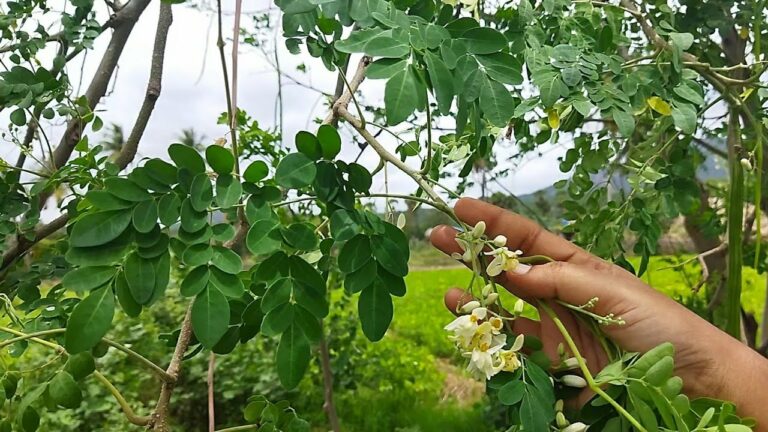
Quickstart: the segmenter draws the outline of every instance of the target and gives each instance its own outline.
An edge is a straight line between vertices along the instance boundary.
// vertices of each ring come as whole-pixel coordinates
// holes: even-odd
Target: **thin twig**
[[[215,357],[215,353],[211,352],[210,351],[207,376],[208,400],[208,428],[209,432],[215,432],[215,413],[214,382],[215,366],[216,362]]]

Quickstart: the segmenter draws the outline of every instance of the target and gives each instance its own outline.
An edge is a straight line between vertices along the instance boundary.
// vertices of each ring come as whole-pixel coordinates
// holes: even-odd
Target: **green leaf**
[[[281,338],[276,353],[276,359],[278,375],[283,386],[287,389],[293,389],[298,385],[305,373],[309,364],[310,358],[310,351],[309,342],[300,330],[294,324],[286,329]]]
[[[384,269],[396,276],[405,277],[408,272],[408,257],[404,256],[399,246],[388,236],[376,236],[371,239],[371,245],[374,257]]]
[[[684,80],[684,82],[673,89],[674,93],[678,96],[692,103],[697,106],[701,106],[704,104],[704,100],[702,96],[695,90],[688,85],[686,85]]]
[[[77,354],[72,355],[68,358],[64,369],[77,381],[81,380],[90,375],[95,369],[95,364],[93,356],[88,352],[82,352]]]
[[[314,162],[302,153],[292,153],[285,156],[278,164],[275,174],[275,181],[281,186],[291,189],[298,189],[310,185],[315,178],[317,170]]]
[[[505,405],[515,405],[521,401],[525,393],[525,385],[523,381],[518,380],[514,380],[509,382],[500,388],[498,393],[498,397],[500,402]]]
[[[287,227],[281,229],[281,234],[286,243],[295,249],[304,250],[313,250],[317,245],[317,237],[314,232],[314,226],[307,223],[294,223]]]
[[[65,347],[70,354],[76,354],[90,349],[100,342],[111,326],[115,306],[113,293],[110,287],[105,287],[93,292],[87,297],[76,305],[69,318],[65,335]]]
[[[152,261],[142,258],[137,254],[133,253],[127,258],[124,269],[124,273],[132,296],[139,304],[147,304],[151,298],[154,291],[155,283],[155,269]]]
[[[207,243],[197,243],[199,244],[194,244],[186,248],[182,256],[182,261],[189,266],[199,266],[208,263],[212,258],[214,254],[213,248]]]
[[[239,255],[230,249],[220,246],[213,246],[213,254],[210,260],[213,265],[224,272],[235,275],[242,271],[242,261]]]
[[[220,174],[228,174],[233,171],[235,163],[235,158],[231,151],[224,147],[217,145],[209,145],[206,149],[205,153],[208,163],[214,171]]]
[[[180,286],[180,293],[186,297],[193,297],[200,293],[208,284],[210,273],[209,269],[207,265],[201,265],[191,270],[183,279]]]
[[[80,293],[95,289],[109,282],[116,275],[117,268],[109,266],[97,266],[95,267],[83,267],[68,272],[62,279],[62,284],[65,289],[74,291]]]
[[[310,342],[319,342],[322,338],[322,329],[320,321],[317,317],[301,306],[293,308],[295,309],[294,320],[294,325],[297,326]]]
[[[376,280],[376,271],[378,266],[375,260],[368,260],[362,267],[355,271],[347,274],[344,280],[344,288],[350,293],[355,293],[359,292],[373,284]]]
[[[555,104],[560,97],[567,94],[567,88],[558,74],[552,74],[540,81],[539,87],[541,100],[545,107],[550,107]],[[566,90],[564,93],[563,90]]]
[[[70,247],[67,251],[65,257],[68,262],[74,265],[83,267],[94,266],[108,266],[120,262],[123,260],[130,245],[129,241],[123,241],[122,237],[104,245],[84,248]]]
[[[350,163],[347,168],[349,175],[349,183],[356,192],[363,193],[368,193],[372,185],[372,177],[369,171],[364,167],[356,163]]]
[[[630,137],[634,131],[635,126],[635,122],[634,118],[631,113],[625,111],[620,109],[614,109],[612,112],[613,119],[615,122],[620,133],[625,137]]]
[[[401,58],[407,56],[410,52],[410,46],[390,36],[381,35],[374,38],[365,44],[364,51],[367,54],[374,57],[397,58]]]
[[[387,125],[395,125],[404,121],[417,109],[418,101],[418,87],[416,82],[416,78],[410,67],[404,70],[395,74],[386,84],[384,101],[387,120]]]
[[[152,197],[148,192],[129,179],[121,177],[110,177],[104,180],[105,189],[110,193],[121,199],[134,202],[137,202],[151,199]]]
[[[365,29],[352,31],[348,38],[344,40],[336,41],[334,44],[334,48],[339,51],[345,53],[350,53],[363,52],[367,43],[368,43],[375,37],[385,32],[384,30],[377,28],[373,29]]]
[[[18,108],[10,113],[10,121],[15,125],[20,127],[26,125],[26,114],[23,108]]]
[[[483,111],[490,122],[495,126],[502,127],[506,126],[513,114],[516,106],[515,101],[506,87],[502,84],[492,80],[486,79],[480,94],[480,101]]]
[[[134,228],[141,233],[147,233],[151,232],[157,223],[158,217],[158,208],[154,200],[147,200],[140,203],[134,208],[132,218]]]
[[[359,269],[370,259],[372,254],[371,243],[368,237],[362,234],[358,234],[345,243],[340,250],[338,260],[339,269],[345,273],[351,273]]]
[[[99,210],[116,210],[129,208],[135,205],[135,203],[130,201],[120,199],[106,190],[91,190],[86,195],[86,200],[92,204]]]
[[[230,208],[239,203],[242,193],[242,185],[235,177],[229,174],[225,174],[218,177],[216,181],[216,202],[221,208],[225,209]]]
[[[321,148],[322,157],[326,159],[331,160],[339,154],[341,147],[341,139],[336,128],[330,125],[321,125],[318,130],[317,135]]]
[[[281,278],[271,284],[265,293],[261,302],[261,309],[263,313],[268,313],[280,306],[289,302],[293,289],[292,279],[288,278]]]
[[[211,274],[209,280],[210,284],[227,297],[238,298],[242,296],[245,291],[244,285],[241,279],[237,276],[223,271],[216,267],[210,267]]]
[[[317,137],[308,131],[299,131],[295,137],[295,143],[297,150],[308,157],[313,160],[319,160],[322,156],[322,152],[320,144]]]
[[[147,175],[153,178],[159,182],[168,185],[172,185],[178,182],[178,169],[167,162],[160,159],[149,159],[144,166]]]
[[[178,168],[186,168],[194,174],[205,173],[205,162],[200,154],[193,148],[185,145],[176,143],[169,146],[168,153],[171,158]]]
[[[669,33],[669,37],[672,42],[678,50],[684,51],[688,49],[692,46],[694,39],[693,35],[689,33]]]
[[[685,134],[692,134],[695,132],[697,124],[697,113],[694,107],[688,104],[676,104],[672,110],[672,114],[674,125]]]
[[[366,71],[366,78],[373,79],[388,79],[397,73],[404,70],[407,66],[407,61],[404,59],[386,58],[382,58],[375,61],[369,65]]]
[[[115,280],[115,293],[120,306],[128,317],[137,317],[141,314],[142,307],[133,297],[130,291],[124,272],[121,272]]]
[[[294,313],[294,306],[290,303],[284,303],[266,314],[262,323],[261,331],[266,336],[275,336],[283,332],[293,323]]]
[[[368,339],[375,342],[382,339],[391,322],[393,315],[393,305],[392,300],[387,289],[379,283],[374,283],[363,290],[360,295],[358,303],[358,310],[363,331]]]
[[[271,220],[259,220],[252,224],[252,225],[248,232],[246,239],[246,245],[253,255],[261,255],[271,253],[279,249],[281,245],[280,241],[274,238],[271,234],[276,228],[277,226],[275,222]]]
[[[491,78],[503,84],[515,85],[519,85],[523,83],[522,70],[522,63],[513,56],[506,53],[495,53],[488,55],[482,55],[474,56],[477,60],[485,69],[486,74]]]
[[[192,182],[189,195],[190,203],[193,209],[199,212],[206,211],[213,201],[213,189],[210,178],[204,172],[195,176]]]
[[[230,313],[230,307],[224,295],[217,290],[210,287],[198,294],[193,303],[191,315],[192,323],[192,327],[196,337],[205,348],[212,349],[226,332],[228,328]]]
[[[77,247],[87,247],[103,245],[115,239],[122,234],[131,222],[132,218],[132,213],[127,211],[118,210],[112,211],[99,212],[87,214],[76,221],[70,235],[70,245]]]
[[[391,295],[401,297],[406,294],[406,287],[405,280],[401,277],[396,276],[387,271],[381,266],[379,264],[377,273],[379,278],[381,282],[389,291]]]
[[[265,162],[260,160],[258,160],[251,163],[246,169],[243,175],[245,181],[253,183],[259,182],[267,176],[269,172],[269,168]]]
[[[182,201],[180,213],[181,223],[181,228],[185,231],[192,233],[200,230],[208,224],[208,213],[203,211],[204,212],[197,211],[193,208],[189,196]]]
[[[429,75],[440,112],[445,115],[449,114],[455,92],[454,85],[454,77],[444,62],[430,51],[426,51],[424,57]]]
[[[343,242],[349,240],[357,234],[361,233],[363,229],[359,221],[357,213],[348,210],[340,209],[332,213],[330,220],[331,233],[334,239],[338,242]]]
[[[468,52],[475,54],[491,54],[503,50],[508,46],[508,42],[502,33],[494,29],[487,27],[478,27],[466,31],[461,37],[466,44]]]
[[[180,214],[181,200],[175,193],[171,192],[161,197],[158,203],[158,216],[162,224],[168,227],[174,224],[178,221]]]
[[[48,388],[48,393],[54,403],[65,408],[73,409],[78,407],[82,401],[82,393],[75,379],[67,371],[60,371],[49,381]]]

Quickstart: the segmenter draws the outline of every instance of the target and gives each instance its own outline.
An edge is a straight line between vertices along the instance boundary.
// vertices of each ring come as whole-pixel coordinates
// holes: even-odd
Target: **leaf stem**
[[[588,384],[589,388],[610,404],[636,428],[640,432],[647,432],[647,430],[623,407],[603,390],[595,381],[586,364],[585,360],[580,353],[573,339],[564,325],[553,309],[542,300],[538,300],[539,306],[546,313],[556,326],[565,340],[573,355],[577,360],[580,369],[584,377]]]
[[[142,426],[148,425],[151,419],[147,416],[140,416],[135,413],[127,401],[116,387],[102,374],[98,371],[94,371],[93,374],[95,378],[103,384],[117,401],[124,415],[128,421],[135,425]]]

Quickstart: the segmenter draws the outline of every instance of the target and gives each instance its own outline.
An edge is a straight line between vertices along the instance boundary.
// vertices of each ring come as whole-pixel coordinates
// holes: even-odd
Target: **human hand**
[[[495,280],[512,293],[534,305],[536,300],[558,300],[575,305],[585,304],[593,297],[600,298],[593,310],[598,315],[612,314],[625,320],[625,325],[603,326],[604,333],[625,351],[645,352],[666,341],[675,346],[675,373],[684,380],[684,391],[692,396],[709,396],[734,401],[745,415],[757,416],[758,412],[749,408],[754,402],[742,402],[744,389],[754,385],[756,371],[768,369],[767,362],[753,351],[668,297],[658,292],[627,271],[595,256],[559,237],[542,229],[539,225],[521,216],[478,200],[463,198],[455,205],[455,214],[465,223],[473,226],[480,221],[485,221],[487,236],[505,235],[511,250],[521,249],[525,255],[547,255],[556,262],[533,266],[520,265],[512,272],[503,273]],[[581,324],[566,307],[549,302],[573,337],[590,370],[596,373],[607,364],[608,358],[590,329]],[[564,341],[552,320],[542,313],[540,322],[519,318],[514,321],[514,332],[538,337],[542,340],[544,353],[557,360],[557,346]],[[434,228],[430,241],[444,253],[462,252],[455,240],[457,230],[447,226]],[[445,304],[452,311],[456,311],[458,305],[470,300],[467,294],[457,288],[446,292]],[[743,385],[734,387],[734,381]],[[761,403],[768,403],[767,396]]]

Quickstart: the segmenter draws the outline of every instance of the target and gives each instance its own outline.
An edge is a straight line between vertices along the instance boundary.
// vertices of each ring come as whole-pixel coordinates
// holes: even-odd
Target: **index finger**
[[[557,261],[566,261],[574,263],[582,263],[595,259],[592,255],[570,242],[544,229],[536,223],[520,215],[485,202],[471,198],[461,198],[454,207],[457,217],[466,223],[473,226],[483,220],[486,224],[486,231],[490,236],[503,235],[507,238],[507,246],[513,250],[520,249],[526,255],[545,255]]]

